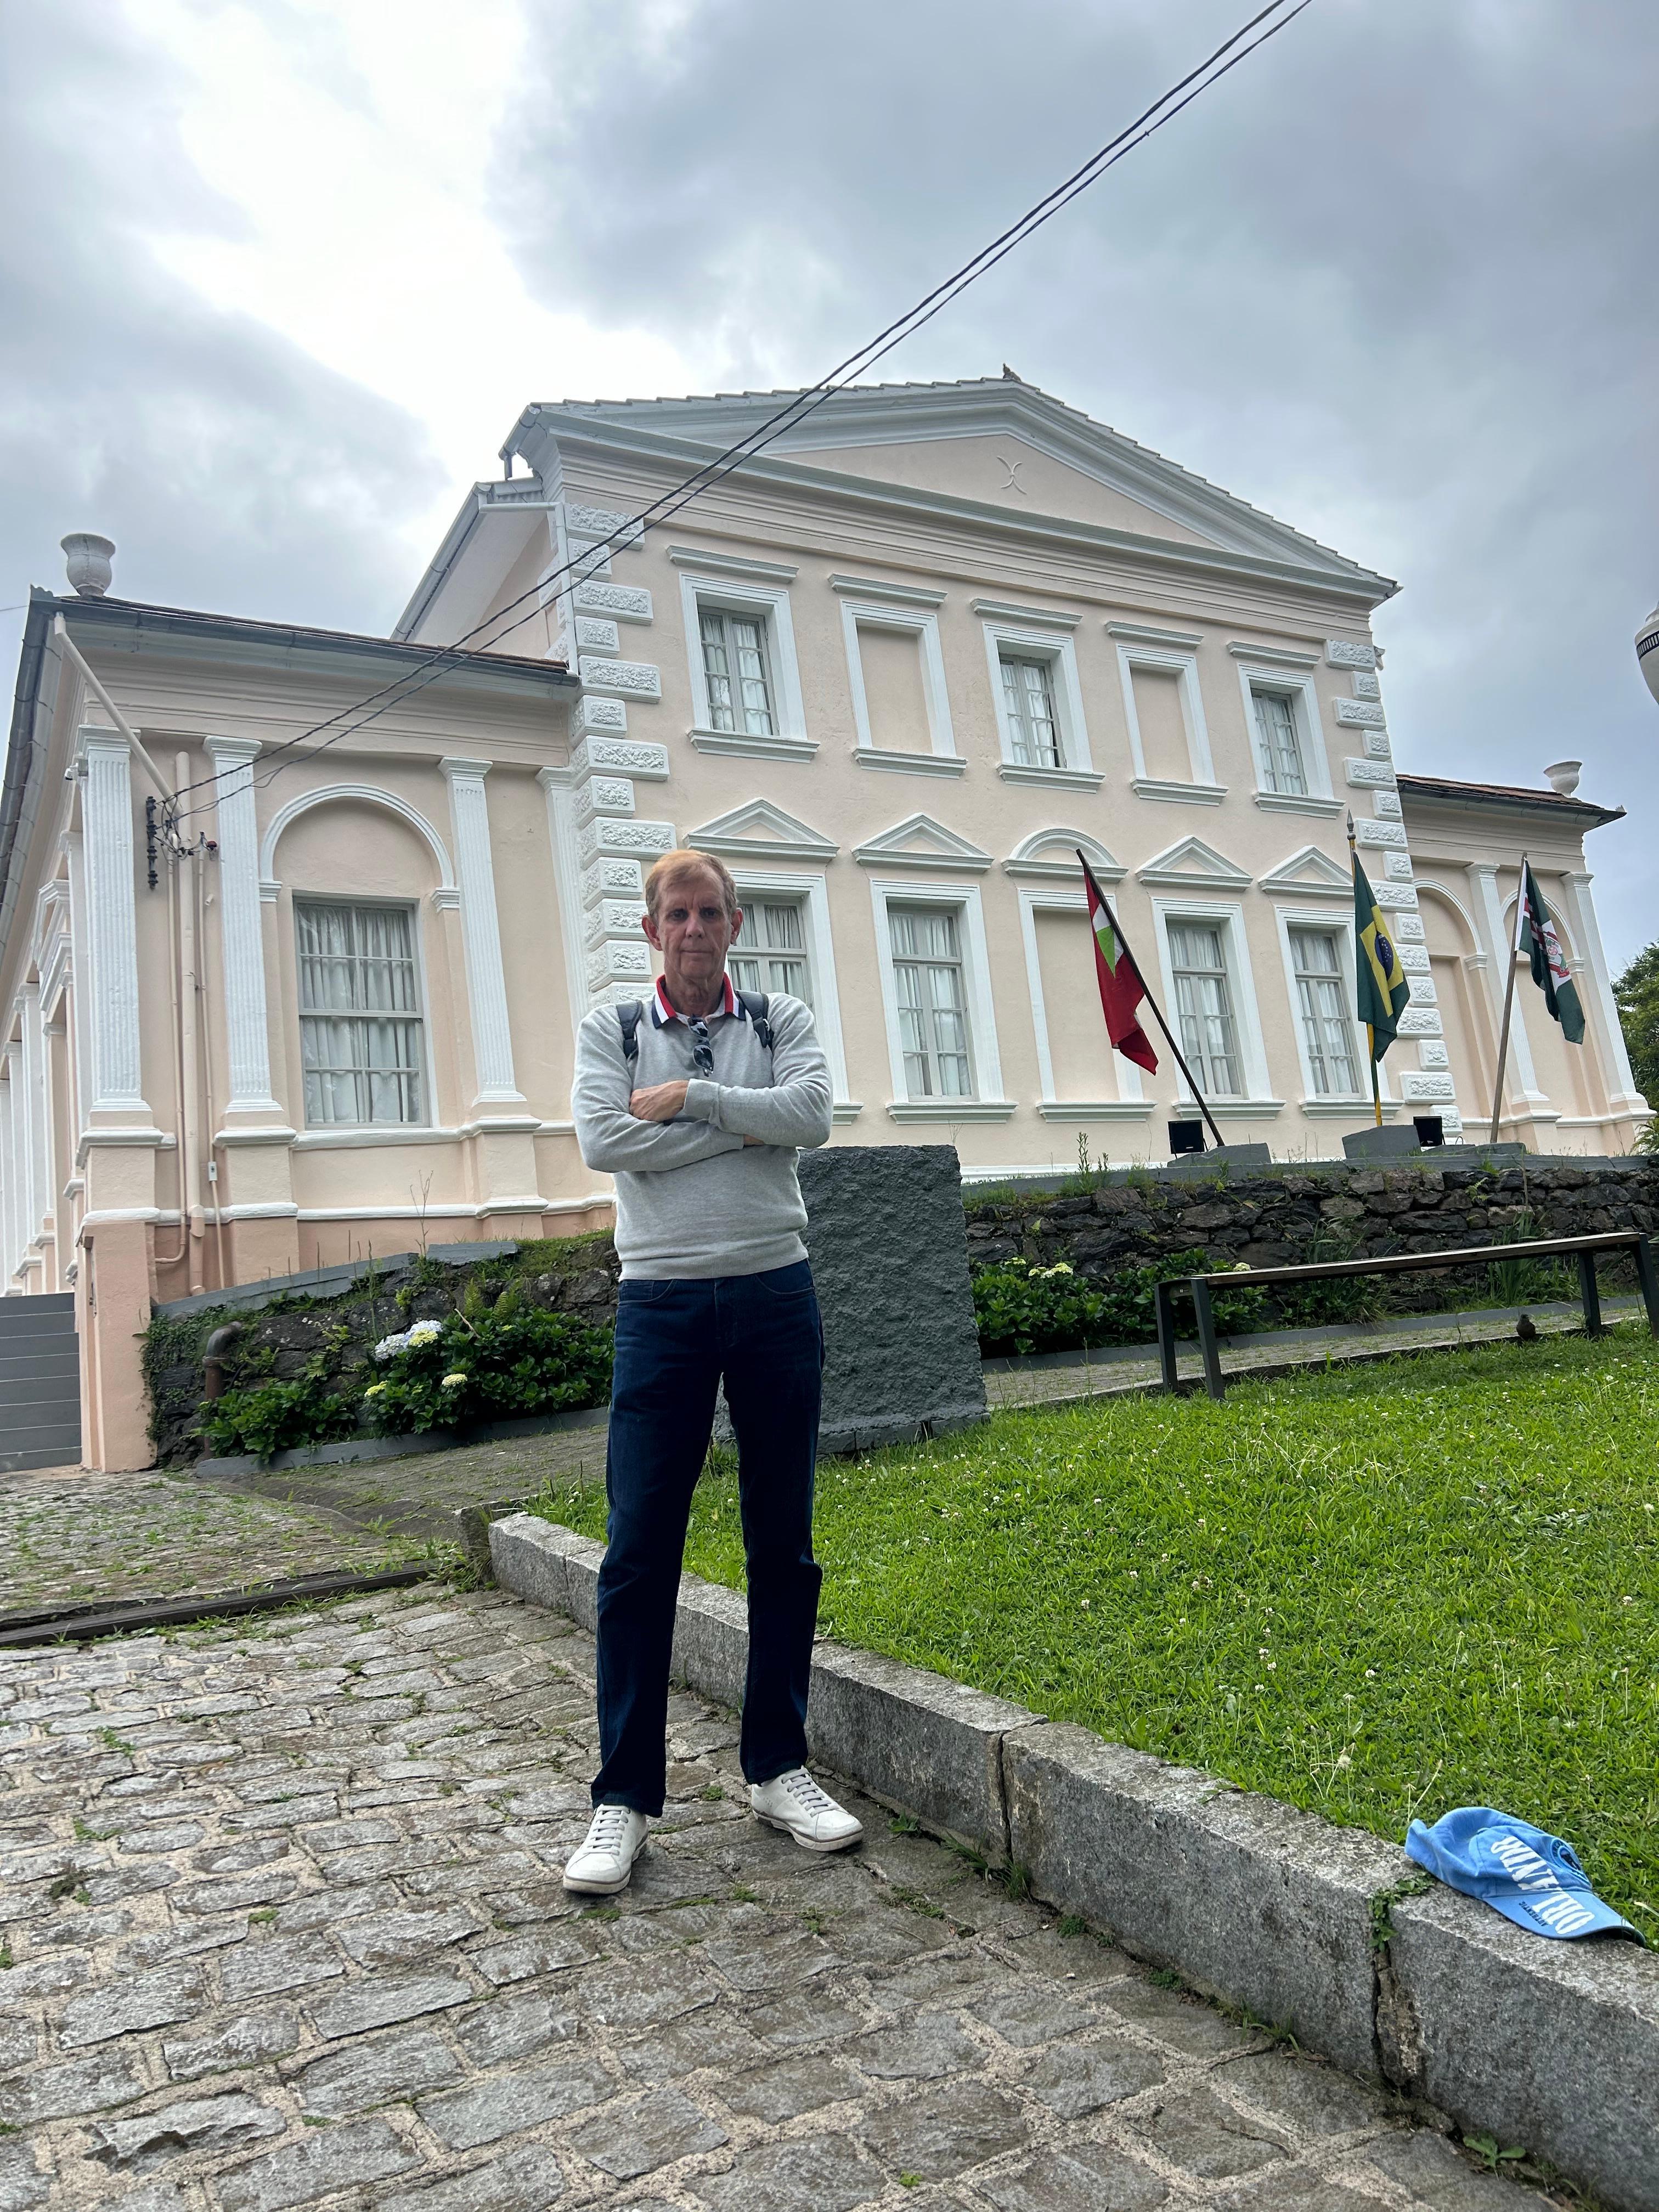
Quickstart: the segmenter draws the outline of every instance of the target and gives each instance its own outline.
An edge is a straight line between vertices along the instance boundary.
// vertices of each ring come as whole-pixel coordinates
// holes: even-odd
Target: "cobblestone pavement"
[[[0,1662],[0,2209],[96,2206],[113,2211],[524,2212],[595,2203],[699,2212],[843,2212],[865,2205],[974,2208],[974,2212],[1140,2212],[1212,2205],[1231,2212],[1516,2212],[1528,2201],[1352,2082],[1146,1978],[1114,1950],[983,1880],[959,1858],[860,1803],[871,1839],[856,1856],[817,1858],[752,1822],[738,1792],[731,1717],[683,1695],[672,1703],[672,1802],[629,1892],[612,1907],[578,1909],[556,1871],[584,1824],[594,1739],[591,1644],[563,1621],[494,1594],[421,1593],[270,1617],[253,1627],[126,1639]]]
[[[220,1592],[246,1584],[325,1571],[374,1571],[420,1556],[425,1546],[415,1538],[373,1533],[327,1512],[285,1507],[210,1489],[190,1477],[161,1473],[106,1474],[68,1468],[0,1475],[0,1612],[61,1602]]]

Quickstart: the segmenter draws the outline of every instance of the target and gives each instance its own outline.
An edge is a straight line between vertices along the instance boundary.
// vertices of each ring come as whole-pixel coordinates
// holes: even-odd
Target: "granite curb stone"
[[[1295,2034],[1354,2074],[1373,2072],[1372,1899],[1409,1870],[1398,1848],[1260,1796],[1241,1792],[1214,1777],[1105,1741],[1085,1728],[1060,1724],[1012,1735],[1002,1747],[1011,1849],[1041,1895],[1060,1900],[1112,1932],[1128,1950]]]
[[[815,1648],[809,1735],[814,1755],[878,1799],[1027,1872],[1034,1894],[1100,1927],[1129,1952],[1174,1970],[1193,1986],[1292,2033],[1302,2045],[1457,2123],[1544,2155],[1626,2212],[1659,2212],[1659,2102],[1640,2088],[1659,2078],[1659,1957],[1626,1944],[1560,1944],[1528,1938],[1475,1901],[1446,1890],[1401,1896],[1401,1883],[1417,1871],[1392,1844],[1125,1747],[900,1662],[823,1643]],[[521,1513],[490,1526],[491,1559],[501,1589],[568,1613],[591,1632],[602,1545]],[[746,1638],[740,1597],[688,1576],[682,1579],[674,1669],[689,1688],[731,1705],[740,1695]]]
[[[1443,1887],[1392,1903],[1389,1941],[1379,1976],[1378,2035],[1384,2070],[1395,2085],[1448,2115],[1463,2128],[1542,2150],[1564,2170],[1616,2203],[1650,2211],[1659,2205],[1659,1958],[1625,1939],[1550,1941],[1530,1936],[1496,1913]]]

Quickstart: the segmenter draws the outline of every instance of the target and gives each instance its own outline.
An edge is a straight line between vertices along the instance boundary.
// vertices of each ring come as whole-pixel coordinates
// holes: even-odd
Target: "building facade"
[[[672,513],[677,487],[786,405],[790,395],[530,408],[513,430],[502,481],[476,487],[389,641],[39,592],[32,601],[0,813],[0,1229],[10,1291],[74,1286],[88,1311],[88,1451],[105,1465],[141,1463],[130,1336],[157,1297],[434,1242],[569,1232],[607,1218],[608,1188],[580,1164],[568,1113],[575,1023],[592,1004],[641,995],[653,971],[639,923],[642,870],[674,842],[718,854],[737,875],[746,911],[737,978],[812,1002],[836,1079],[836,1142],[951,1141],[970,1176],[1166,1157],[1166,1121],[1191,1112],[1170,1054],[1152,1077],[1109,1052],[1096,1000],[1077,850],[1109,891],[1225,1133],[1290,1158],[1328,1155],[1370,1117],[1369,1073],[1354,1024],[1347,816],[1400,942],[1413,998],[1383,1072],[1384,1111],[1486,1127],[1520,852],[1528,848],[1579,977],[1587,1042],[1567,1048],[1528,993],[1520,996],[1499,1133],[1552,1151],[1623,1152],[1644,1123],[1613,1008],[1582,840],[1614,813],[1559,790],[1480,787],[1395,774],[1370,617],[1395,585],[1008,377],[845,392]]]

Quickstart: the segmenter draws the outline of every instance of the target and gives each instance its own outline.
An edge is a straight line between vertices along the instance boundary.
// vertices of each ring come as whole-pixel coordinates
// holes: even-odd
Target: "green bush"
[[[1053,1350],[1149,1342],[1156,1340],[1155,1290],[1158,1282],[1212,1271],[1206,1254],[1194,1249],[1144,1266],[1123,1268],[1103,1283],[1092,1286],[1062,1261],[1045,1269],[1016,1258],[975,1272],[973,1291],[981,1352],[987,1356],[1021,1356]],[[1217,1327],[1221,1334],[1235,1334],[1263,1326],[1267,1304],[1261,1291],[1248,1287],[1231,1291],[1218,1286],[1212,1293]],[[1182,1291],[1173,1299],[1176,1333],[1189,1338],[1196,1328],[1190,1294]]]
[[[398,1434],[458,1427],[605,1403],[610,1392],[614,1334],[571,1316],[520,1307],[516,1289],[508,1287],[492,1309],[459,1312],[435,1324],[416,1328],[415,1340],[404,1342],[384,1362],[365,1395],[369,1419],[380,1433]]]
[[[356,1407],[320,1376],[311,1375],[293,1382],[268,1381],[251,1389],[233,1390],[204,1406],[200,1428],[209,1447],[216,1455],[251,1454],[263,1459],[280,1451],[336,1440],[353,1433],[356,1426]]]

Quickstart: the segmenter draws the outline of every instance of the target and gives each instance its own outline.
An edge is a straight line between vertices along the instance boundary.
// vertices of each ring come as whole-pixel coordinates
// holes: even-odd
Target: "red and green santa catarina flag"
[[[1518,949],[1522,956],[1529,957],[1533,980],[1543,991],[1548,1012],[1560,1025],[1565,1039],[1576,1044],[1583,1042],[1585,1024],[1580,1000],[1555,929],[1528,862],[1524,867],[1522,888],[1523,908]]]
[[[1112,1048],[1150,1073],[1156,1073],[1158,1063],[1155,1054],[1137,1018],[1137,1010],[1146,995],[1145,986],[1132,958],[1120,940],[1109,909],[1087,863],[1083,861],[1086,896],[1094,943],[1097,984]]]

